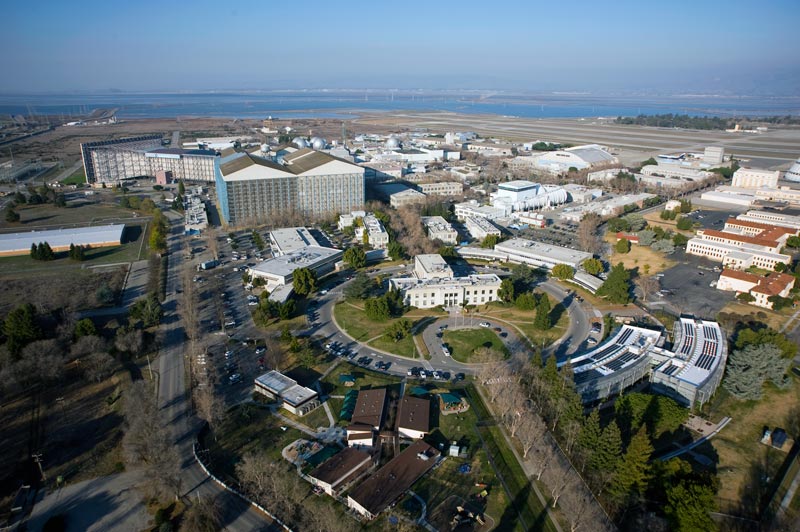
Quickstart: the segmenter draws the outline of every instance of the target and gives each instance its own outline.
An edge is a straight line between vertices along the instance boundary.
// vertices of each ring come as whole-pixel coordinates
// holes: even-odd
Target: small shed
[[[450,393],[443,393],[439,395],[440,406],[444,410],[450,410],[457,409],[461,406],[462,402],[461,398],[457,395]]]
[[[771,434],[771,445],[774,447],[779,449],[783,447],[787,439],[787,435],[784,429],[780,428],[776,428]]]

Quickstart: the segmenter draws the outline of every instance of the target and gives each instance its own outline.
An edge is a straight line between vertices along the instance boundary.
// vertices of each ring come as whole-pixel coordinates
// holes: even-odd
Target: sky
[[[124,90],[129,91],[158,91],[235,89],[362,88],[484,89],[540,91],[719,93],[800,95],[800,0],[585,1],[569,0],[487,1],[294,1],[182,1],[6,0],[0,8],[4,22],[0,38],[0,93]]]

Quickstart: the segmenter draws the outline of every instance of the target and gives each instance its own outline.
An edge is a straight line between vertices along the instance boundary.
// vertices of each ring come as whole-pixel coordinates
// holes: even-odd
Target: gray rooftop
[[[276,394],[280,394],[284,391],[292,387],[297,385],[296,381],[284,375],[277,371],[273,370],[260,376],[255,379],[255,382],[263,386]]]
[[[516,254],[549,263],[564,263],[574,265],[579,264],[585,260],[592,257],[590,253],[554,245],[519,238],[515,238],[498,244],[494,247],[496,251]]]
[[[67,247],[71,244],[86,246],[105,244],[112,242],[121,243],[124,227],[124,223],[107,225],[86,227],[10,233],[0,234],[0,253],[28,252],[33,244],[37,244],[41,242],[46,242],[53,248]]]
[[[287,228],[275,229],[269,233],[271,243],[277,250],[280,254],[285,254],[311,246],[319,246],[319,244],[306,227],[296,227],[292,228]]]
[[[274,275],[285,276],[291,275],[295,270],[303,267],[312,268],[329,259],[334,259],[342,254],[342,251],[337,249],[317,246],[309,246],[281,256],[272,258],[262,262],[251,268],[251,272]]]

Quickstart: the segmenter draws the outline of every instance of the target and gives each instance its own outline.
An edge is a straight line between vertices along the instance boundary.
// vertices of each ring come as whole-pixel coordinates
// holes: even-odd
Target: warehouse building
[[[766,187],[774,188],[778,186],[778,182],[780,175],[779,171],[774,171],[759,169],[744,167],[740,167],[733,175],[731,186],[736,187],[753,189],[757,188]]]
[[[463,183],[459,182],[437,182],[433,183],[420,183],[416,185],[419,191],[427,195],[455,196],[459,196],[463,194]]]
[[[555,185],[544,185],[524,180],[517,180],[498,184],[498,191],[491,194],[491,201],[492,207],[503,211],[503,215],[507,216],[516,211],[523,211],[548,207],[562,204],[568,202],[568,193],[563,187]]]
[[[604,165],[618,164],[618,159],[607,151],[604,147],[594,144],[589,144],[550,152],[530,157],[515,157],[509,165],[513,167],[520,165],[553,173],[560,173],[567,172],[571,167],[579,170]]]
[[[490,235],[500,237],[502,233],[499,228],[492,223],[489,219],[478,217],[474,217],[470,216],[465,219],[464,225],[467,230],[474,239],[481,241]]]
[[[550,244],[543,243],[519,238],[515,238],[500,243],[495,246],[494,251],[506,261],[526,264],[530,266],[551,269],[557,264],[566,264],[576,269],[587,259],[592,257],[591,253],[584,252]]]
[[[308,268],[319,276],[324,275],[334,270],[337,262],[341,260],[343,252],[337,249],[311,245],[261,262],[247,271],[253,276],[264,279],[266,283],[266,288],[270,293],[270,300],[283,301],[290,296],[294,271],[301,268]]]
[[[217,151],[201,149],[162,148],[161,135],[145,136],[80,144],[87,184],[116,184],[126,179],[145,177],[153,178],[159,175],[171,175],[172,179],[205,182],[214,182]]]
[[[304,148],[283,156],[283,165],[251,154],[237,153],[218,161],[216,169],[217,194],[223,219],[228,223],[240,223],[250,220],[267,220],[283,214],[299,214],[305,217],[315,218],[341,212],[349,212],[362,206],[364,202],[364,168],[325,153]]]
[[[68,251],[71,245],[93,248],[117,246],[121,245],[125,226],[124,224],[112,224],[108,225],[75,228],[21,232],[0,234],[0,256],[29,255],[32,246],[46,241],[54,252]]]
[[[303,227],[295,227],[293,228],[286,228],[276,229],[269,232],[269,238],[273,254],[277,257],[282,256],[312,246],[320,247],[320,245],[307,228]]]

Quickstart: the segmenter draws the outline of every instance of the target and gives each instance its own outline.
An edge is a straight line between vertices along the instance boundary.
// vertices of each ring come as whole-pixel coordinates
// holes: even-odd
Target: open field
[[[508,355],[508,350],[495,332],[488,328],[456,330],[451,329],[445,330],[443,334],[443,340],[449,347],[452,354],[452,358],[460,362],[468,363],[473,362],[488,362],[483,360],[474,360],[475,351],[480,348],[486,347],[502,353],[505,359]]]
[[[63,185],[78,185],[86,183],[86,177],[84,169],[80,169],[75,172],[66,178],[60,181]]]
[[[639,274],[645,274],[644,269],[645,265],[649,265],[649,274],[652,275],[668,269],[677,263],[670,259],[668,255],[654,251],[649,246],[641,246],[632,242],[629,254],[619,254],[613,246],[617,240],[615,235],[607,234],[605,238],[606,242],[612,245],[612,253],[608,260],[611,265],[615,265],[622,262],[626,269],[631,269],[638,268]]]
[[[12,232],[49,229],[95,225],[100,225],[104,223],[117,223],[121,219],[130,220],[134,215],[134,211],[123,208],[111,202],[114,194],[105,191],[101,197],[107,201],[102,202],[79,199],[68,201],[67,206],[62,208],[51,204],[29,205],[19,205],[15,209],[20,216],[20,222],[14,223],[8,223],[4,217],[0,220],[0,228],[5,232]]]
[[[331,395],[344,395],[349,391],[353,389],[363,389],[394,385],[399,383],[400,379],[391,375],[372,371],[349,364],[343,364],[336,367],[333,371],[320,381],[324,394]],[[339,383],[339,377],[344,374],[353,375],[356,379],[356,384],[352,387],[347,387]],[[338,411],[330,405],[335,418],[338,414]]]
[[[787,308],[780,311],[775,311],[735,301],[727,304],[720,312],[736,316],[743,322],[754,321],[758,321],[766,324],[772,329],[779,330],[796,310],[791,308]]]
[[[555,318],[553,327],[545,331],[538,330],[534,326],[535,311],[521,310],[513,306],[495,302],[490,303],[478,314],[491,318],[497,319],[511,323],[524,333],[534,345],[549,345],[561,337],[567,330],[569,323],[569,318],[568,314],[561,304],[548,294],[551,304],[551,317]]]
[[[788,455],[759,443],[764,428],[784,427],[791,435],[793,427],[797,427],[797,417],[800,412],[800,385],[797,378],[793,378],[793,386],[787,390],[780,390],[768,384],[760,401],[737,401],[721,387],[708,410],[708,418],[716,420],[728,415],[733,419],[711,442],[712,451],[708,457],[715,461],[720,483],[718,497],[726,501],[734,501],[749,510],[758,509],[761,495],[774,488],[763,481],[768,477],[772,480]]]

